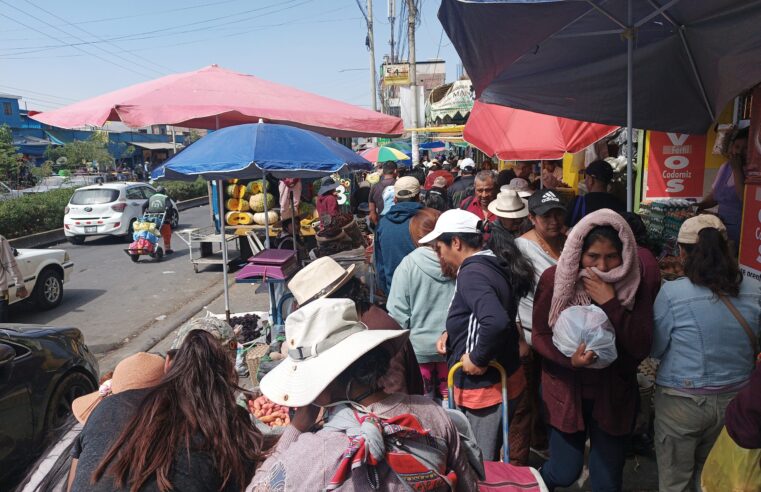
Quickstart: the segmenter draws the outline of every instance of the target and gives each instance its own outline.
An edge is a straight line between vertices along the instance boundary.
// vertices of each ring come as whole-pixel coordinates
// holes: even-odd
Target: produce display
[[[258,338],[262,335],[262,331],[258,328],[259,317],[254,314],[247,314],[243,316],[238,316],[230,318],[230,325],[234,327],[240,325],[241,329],[238,335],[238,341],[243,344],[244,343],[250,342]]]
[[[254,222],[254,215],[249,212],[242,212],[230,211],[225,214],[225,222],[229,225],[233,226],[238,225],[252,225]]]
[[[269,210],[266,214],[263,212],[254,213],[253,218],[254,222],[259,225],[272,224],[276,223],[279,219],[278,214],[276,211]]]
[[[694,203],[683,199],[672,199],[668,200],[657,200],[641,205],[641,216],[646,226],[650,240],[663,245],[663,254],[677,256],[679,252],[676,240],[679,230],[683,222],[694,215],[693,209]]]
[[[257,181],[252,181],[247,185],[248,191],[251,195],[257,194],[261,193],[263,189],[263,185],[261,180],[255,180]]]
[[[263,193],[258,193],[250,196],[249,201],[250,208],[254,212],[264,212],[264,197]],[[274,196],[267,192],[267,206],[268,210],[274,208],[275,204]]]
[[[250,210],[250,206],[248,200],[237,198],[229,198],[226,202],[226,210],[231,211],[247,212]]]
[[[289,408],[284,406],[279,405],[272,402],[263,395],[257,398],[248,400],[248,408],[251,414],[261,422],[271,427],[282,427],[290,424]]]
[[[229,197],[246,199],[250,194],[246,185],[238,184],[229,184],[226,189],[227,194]]]

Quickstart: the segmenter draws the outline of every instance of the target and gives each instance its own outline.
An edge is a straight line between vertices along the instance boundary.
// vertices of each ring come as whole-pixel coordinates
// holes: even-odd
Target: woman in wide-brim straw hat
[[[457,430],[443,408],[425,397],[385,393],[377,383],[389,367],[390,354],[381,347],[386,341],[408,337],[408,332],[399,330],[370,330],[360,321],[353,301],[349,299],[318,299],[292,313],[285,322],[288,357],[262,379],[260,389],[274,403],[298,408],[273,453],[258,470],[248,490],[303,490],[307,483],[310,490],[373,490],[372,484],[389,491],[426,490],[446,490],[449,483],[457,490],[470,490],[476,482],[465,452],[461,452]],[[392,449],[399,453],[397,457],[421,473],[397,473],[385,457]],[[417,446],[414,455],[393,446],[401,441],[408,446]],[[323,427],[319,430],[312,431],[322,408]]]
[[[401,330],[402,328],[386,311],[368,301],[362,282],[354,276],[355,264],[345,268],[330,257],[322,257],[307,265],[293,277],[288,286],[298,306],[303,306],[321,298],[348,298],[354,301],[361,321],[371,330]],[[410,341],[406,338],[391,340],[386,343],[387,348],[392,355],[389,371],[380,380],[382,388],[391,393],[424,394],[424,388],[417,361]]]

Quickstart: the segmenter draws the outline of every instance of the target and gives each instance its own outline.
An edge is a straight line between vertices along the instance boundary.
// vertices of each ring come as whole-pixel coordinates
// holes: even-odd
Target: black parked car
[[[71,403],[75,398],[94,391],[98,386],[98,365],[96,359],[86,346],[81,331],[75,328],[56,328],[38,325],[0,324],[0,490],[39,455],[49,438],[67,422],[71,414]]]

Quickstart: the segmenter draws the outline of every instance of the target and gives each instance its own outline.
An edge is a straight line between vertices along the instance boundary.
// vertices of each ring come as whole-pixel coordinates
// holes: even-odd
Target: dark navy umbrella
[[[761,0],[443,0],[438,16],[460,56],[481,101],[573,119],[628,127],[630,143],[632,128],[700,134],[706,131],[726,104],[739,93],[761,81]],[[632,162],[629,154],[628,180],[631,187]]]

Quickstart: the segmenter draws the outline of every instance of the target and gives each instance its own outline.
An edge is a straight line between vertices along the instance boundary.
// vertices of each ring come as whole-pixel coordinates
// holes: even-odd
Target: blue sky
[[[0,0],[0,92],[24,96],[29,109],[47,110],[166,74],[193,70],[214,63],[227,68],[369,108],[369,56],[365,46],[365,23],[355,0],[134,0],[117,2],[113,0]],[[447,61],[447,81],[454,80],[459,59],[436,17],[439,0],[422,0],[421,21],[416,36],[418,61],[439,57]],[[374,0],[376,64],[380,65],[383,55],[389,52],[388,0]],[[396,0],[398,18],[404,0]],[[402,33],[406,39],[405,18]]]

